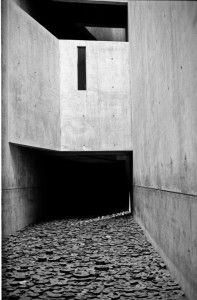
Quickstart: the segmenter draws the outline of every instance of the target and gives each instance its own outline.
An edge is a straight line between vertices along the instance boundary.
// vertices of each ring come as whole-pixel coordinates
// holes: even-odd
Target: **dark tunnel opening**
[[[63,152],[37,149],[33,148],[17,146],[12,144],[10,148],[13,159],[17,162],[14,168],[17,168],[18,161],[23,157],[23,162],[25,166],[20,172],[19,183],[25,178],[25,183],[30,193],[31,197],[26,201],[27,217],[27,222],[32,223],[49,220],[68,218],[87,218],[98,217],[128,211],[132,212],[132,204],[133,200],[132,191],[132,179],[133,159],[132,152],[67,152]]]
[[[88,156],[78,156],[70,157],[67,155],[53,156],[55,155],[46,155],[42,161],[43,166],[45,170],[44,183],[44,198],[45,208],[43,211],[43,219],[76,218],[88,218],[102,216],[125,211],[129,211],[131,206],[129,202],[132,196],[131,187],[132,182],[131,177],[131,155],[118,156],[103,157],[101,156],[97,157],[93,155]]]

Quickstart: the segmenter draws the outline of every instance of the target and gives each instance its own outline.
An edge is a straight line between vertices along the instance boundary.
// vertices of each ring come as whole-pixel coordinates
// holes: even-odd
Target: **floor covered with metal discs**
[[[60,220],[44,222],[29,226],[3,240],[2,251],[2,299],[22,299],[26,300],[33,299],[107,299],[176,299],[181,300],[186,298],[178,283],[173,279],[161,258],[148,241],[140,227],[130,215],[124,214],[117,214],[101,218]]]

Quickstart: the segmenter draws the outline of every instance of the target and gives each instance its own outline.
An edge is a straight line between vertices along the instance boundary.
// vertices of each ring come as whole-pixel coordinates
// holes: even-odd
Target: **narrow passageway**
[[[176,299],[182,300],[186,299],[180,287],[173,279],[161,258],[148,241],[139,226],[130,215],[118,216],[113,215],[103,218],[58,220],[48,221],[29,226],[4,240],[2,257],[3,263],[3,272],[2,276],[3,282],[3,299],[22,299],[26,300],[35,299],[103,299]]]

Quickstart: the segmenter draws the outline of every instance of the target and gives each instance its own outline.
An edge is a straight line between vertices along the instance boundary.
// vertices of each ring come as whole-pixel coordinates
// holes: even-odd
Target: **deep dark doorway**
[[[44,196],[46,205],[45,218],[49,218],[84,217],[95,217],[129,210],[129,197],[130,189],[128,179],[128,171],[127,160],[114,158],[110,159],[97,158],[93,157],[73,157],[53,156],[49,155],[45,160],[45,191]]]

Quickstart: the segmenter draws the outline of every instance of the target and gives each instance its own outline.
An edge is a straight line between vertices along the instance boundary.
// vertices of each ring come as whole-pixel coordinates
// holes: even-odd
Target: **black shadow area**
[[[45,212],[43,217],[48,219],[74,217],[78,218],[93,217],[100,216],[123,211],[128,210],[129,206],[129,197],[128,180],[125,165],[125,161],[108,161],[94,162],[94,160],[78,161],[70,161],[61,157],[57,157],[53,158],[49,157],[44,161],[45,175],[44,181],[45,189]]]

